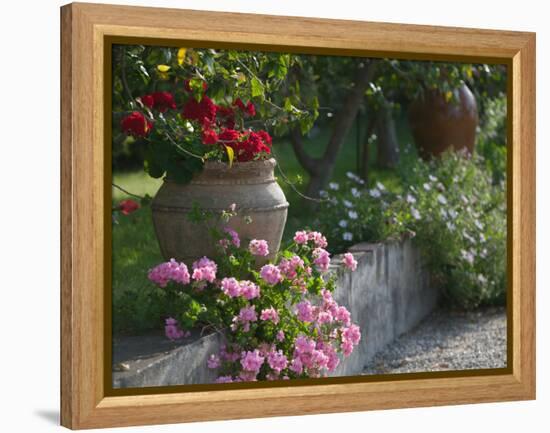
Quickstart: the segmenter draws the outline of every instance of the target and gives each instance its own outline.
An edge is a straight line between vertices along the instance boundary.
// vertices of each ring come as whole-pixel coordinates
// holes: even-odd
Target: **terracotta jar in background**
[[[203,171],[196,175],[190,183],[182,185],[166,179],[152,201],[153,222],[162,255],[167,260],[173,258],[189,265],[194,261],[204,256],[213,258],[216,254],[215,245],[205,224],[192,223],[188,220],[187,215],[195,203],[203,209],[218,212],[229,209],[232,204],[236,204],[238,215],[230,220],[226,225],[238,232],[243,243],[251,239],[265,239],[268,243],[270,254],[267,259],[273,258],[279,249],[284,228],[286,223],[288,203],[274,176],[275,159],[235,163],[231,168],[224,162],[206,162]],[[245,220],[246,215],[252,218],[252,222],[247,224]]]
[[[409,123],[414,140],[420,155],[425,159],[438,156],[445,151],[451,148],[458,150],[465,149],[471,154],[474,150],[476,134],[476,130],[478,123],[478,112],[476,100],[469,88],[464,84],[458,90],[458,100],[454,99],[447,102],[443,94],[438,91],[429,91],[411,103],[408,112]]]

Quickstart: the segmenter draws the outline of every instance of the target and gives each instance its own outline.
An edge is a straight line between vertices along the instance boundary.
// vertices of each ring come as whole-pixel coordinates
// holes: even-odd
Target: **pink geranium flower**
[[[294,242],[296,242],[296,244],[306,244],[308,241],[308,235],[306,231],[297,231],[295,234],[294,238]]]
[[[274,285],[280,282],[282,278],[281,273],[278,267],[271,264],[267,264],[262,267],[260,271],[260,275],[263,280],[270,285]]]
[[[249,250],[253,255],[258,256],[267,256],[269,253],[268,245],[267,241],[263,240],[261,240],[253,239],[252,241],[251,239],[249,246]]]
[[[357,262],[352,254],[348,252],[344,254],[344,257],[343,262],[344,266],[352,271],[356,271],[358,263]]]
[[[260,315],[260,319],[264,321],[271,321],[275,324],[279,324],[279,316],[277,310],[275,310],[272,306],[271,308],[262,310],[261,314]]]
[[[182,284],[188,284],[190,281],[190,277],[187,266],[183,262],[179,263],[172,259],[169,261],[158,265],[149,271],[148,276],[149,280],[163,288],[171,281],[173,281]]]
[[[330,264],[330,255],[327,251],[320,247],[318,247],[313,251],[314,263],[317,267],[320,272],[327,272],[329,268]]]
[[[215,262],[206,257],[204,257],[199,260],[193,263],[193,271],[192,278],[196,281],[207,281],[211,283],[216,279],[217,266]]]

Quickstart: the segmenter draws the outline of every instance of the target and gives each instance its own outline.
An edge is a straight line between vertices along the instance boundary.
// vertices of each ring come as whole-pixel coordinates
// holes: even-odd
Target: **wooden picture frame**
[[[72,429],[369,410],[408,407],[535,399],[535,37],[533,33],[270,16],[76,3],[61,7],[61,316],[61,424]],[[295,386],[219,388],[193,391],[136,395],[109,395],[105,364],[107,300],[104,289],[110,280],[110,264],[105,255],[106,228],[112,216],[105,209],[105,199],[110,193],[110,181],[104,181],[110,170],[110,153],[106,146],[104,66],[110,55],[110,44],[118,38],[137,41],[150,40],[171,44],[181,41],[197,44],[306,52],[433,60],[496,61],[509,65],[508,118],[509,157],[508,290],[508,368],[501,374],[434,374],[376,377],[371,380],[306,384]]]

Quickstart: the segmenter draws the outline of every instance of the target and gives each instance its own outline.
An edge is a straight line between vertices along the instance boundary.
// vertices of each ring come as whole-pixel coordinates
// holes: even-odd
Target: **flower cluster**
[[[252,241],[251,239],[249,246],[249,250],[253,255],[258,256],[267,256],[269,253],[268,243],[264,240],[260,240],[254,239]]]
[[[160,287],[165,288],[170,281],[182,284],[189,284],[190,280],[190,275],[187,266],[183,263],[179,263],[172,259],[169,261],[158,265],[149,271],[147,278]]]
[[[377,242],[388,239],[399,239],[409,235],[420,248],[433,276],[442,284],[447,302],[466,308],[473,308],[483,303],[503,302],[506,290],[506,204],[504,183],[493,183],[491,171],[485,168],[486,162],[478,155],[468,155],[452,152],[428,163],[415,157],[412,167],[402,169],[404,178],[398,188],[399,193],[392,192],[379,182],[369,187],[354,174],[348,173],[349,181],[345,184],[331,183],[328,190],[320,194],[326,199],[323,203],[321,226],[337,250],[343,250],[358,241]],[[356,264],[351,254],[345,254],[343,264],[353,271]],[[305,243],[305,233],[301,233],[295,241]]]
[[[131,199],[127,199],[120,201],[118,205],[118,210],[124,215],[129,215],[139,209],[140,207],[139,203]]]
[[[248,280],[238,281],[232,277],[227,278],[223,278],[221,281],[221,288],[224,294],[225,294],[231,298],[241,296],[246,299],[249,300],[256,298],[260,296],[260,287],[254,283]]]
[[[176,319],[170,317],[165,320],[165,334],[168,339],[173,340],[178,340],[190,336],[190,331],[185,331],[181,329]]]
[[[326,274],[330,261],[326,238],[319,232],[297,232],[291,245],[277,255],[277,259],[262,266],[260,270],[256,270],[256,258],[270,254],[265,240],[254,239],[241,248],[234,244],[220,249],[222,255],[214,261],[205,257],[193,263],[191,277],[185,265],[172,261],[159,265],[150,271],[150,279],[159,286],[176,293],[177,302],[182,302],[178,317],[188,326],[202,325],[225,330],[225,342],[219,353],[211,354],[207,361],[208,367],[217,370],[219,383],[262,380],[275,380],[324,376],[334,371],[341,360],[340,355],[349,356],[360,341],[361,335],[359,327],[352,323],[349,310],[336,302],[332,295],[335,282],[334,275]],[[181,338],[182,332],[174,318],[167,321],[166,336],[171,339]],[[352,255],[344,257],[344,268],[351,271],[358,266]],[[239,234],[223,229],[219,236],[231,243]],[[175,287],[167,284],[171,281],[178,282]]]
[[[128,135],[135,137],[145,137],[149,134],[153,127],[153,123],[148,119],[147,119],[143,113],[135,111],[122,119],[121,123],[121,127],[124,132]]]
[[[136,100],[143,109],[133,111],[121,120],[121,128],[124,133],[135,138],[143,138],[152,142],[163,141],[168,147],[157,147],[148,157],[152,158],[149,165],[162,168],[169,172],[171,165],[165,165],[166,156],[170,159],[182,158],[182,154],[203,160],[212,159],[232,162],[233,158],[242,162],[268,157],[271,153],[272,139],[268,132],[264,130],[255,131],[249,127],[245,126],[245,122],[256,116],[256,107],[252,101],[245,102],[236,97],[231,104],[219,104],[207,95],[208,85],[203,81],[202,89],[198,90],[191,86],[189,80],[184,80],[183,87],[176,86],[176,93],[161,91],[143,95]],[[164,149],[171,149],[169,155],[161,155]],[[177,173],[169,173],[177,181]],[[176,101],[181,101],[179,108]],[[149,173],[156,176],[157,173]]]
[[[193,269],[192,278],[197,281],[206,281],[210,283],[214,282],[216,276],[217,266],[215,262],[206,257],[204,257],[199,260],[193,263],[192,267]]]

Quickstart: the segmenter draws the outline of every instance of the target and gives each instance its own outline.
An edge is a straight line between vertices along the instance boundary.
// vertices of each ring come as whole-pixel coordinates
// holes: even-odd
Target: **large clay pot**
[[[426,159],[439,155],[449,149],[459,150],[466,149],[471,155],[474,149],[478,116],[477,104],[474,96],[467,86],[464,85],[458,89],[458,99],[447,102],[441,92],[437,91],[426,92],[409,106],[408,118],[414,140],[420,155]]]
[[[182,185],[166,179],[152,201],[153,220],[162,255],[167,260],[171,258],[189,263],[203,256],[215,257],[216,251],[213,241],[205,224],[191,223],[186,216],[195,203],[205,210],[220,212],[227,209],[234,203],[237,207],[238,216],[232,218],[226,225],[237,231],[242,241],[253,239],[264,239],[268,242],[270,253],[269,258],[273,258],[279,248],[287,216],[288,203],[274,176],[275,159],[235,163],[231,169],[227,164],[219,162],[207,162],[202,172],[195,176],[190,183]],[[248,215],[253,221],[248,224],[244,221]]]

